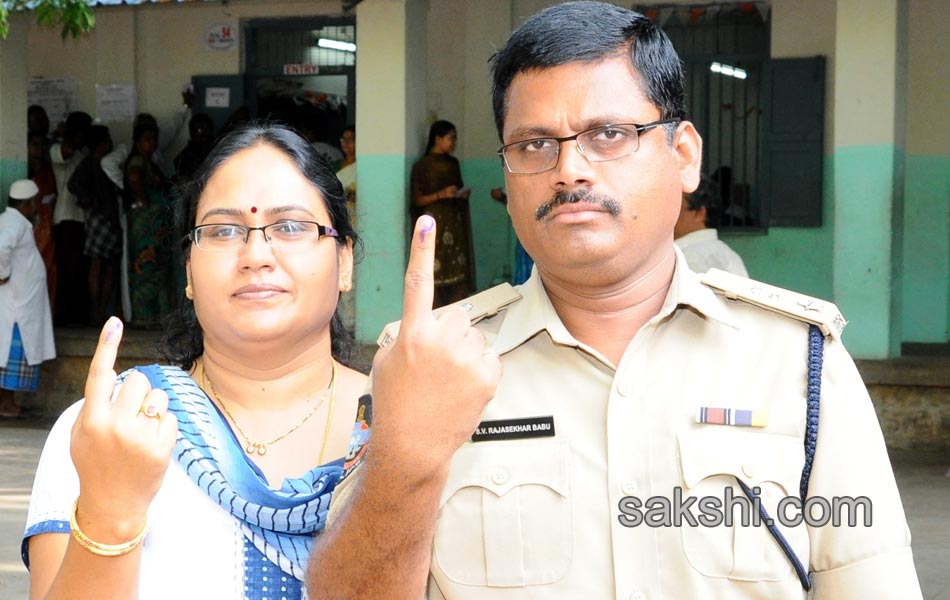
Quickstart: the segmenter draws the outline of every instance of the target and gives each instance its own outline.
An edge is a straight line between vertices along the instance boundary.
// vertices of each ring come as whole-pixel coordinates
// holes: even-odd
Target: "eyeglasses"
[[[598,127],[583,131],[572,136],[562,137],[536,138],[510,143],[499,148],[498,155],[502,158],[507,170],[514,174],[535,174],[554,169],[558,163],[561,143],[576,140],[578,152],[589,161],[594,162],[610,161],[625,157],[637,151],[639,147],[639,135],[649,130],[665,124],[677,123],[681,119],[673,118],[655,121],[647,124],[615,124]]]
[[[235,252],[248,243],[250,232],[257,230],[261,231],[266,242],[276,249],[289,252],[305,250],[324,236],[336,238],[340,235],[334,228],[311,221],[282,220],[265,226],[255,227],[233,224],[209,224],[196,226],[188,236],[200,250],[211,252]]]

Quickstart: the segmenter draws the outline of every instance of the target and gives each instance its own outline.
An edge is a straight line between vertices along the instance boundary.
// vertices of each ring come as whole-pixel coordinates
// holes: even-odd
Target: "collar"
[[[707,228],[695,231],[694,231],[684,235],[674,241],[680,248],[684,248],[705,242],[714,241],[718,240],[718,231],[714,228]]]
[[[597,356],[601,355],[575,339],[560,320],[547,294],[536,265],[528,280],[517,288],[523,298],[507,309],[492,348],[500,355],[516,348],[541,331],[547,331],[555,344],[582,348]],[[703,316],[733,328],[738,328],[737,322],[728,312],[724,304],[709,287],[702,284],[698,275],[690,270],[680,249],[674,245],[676,257],[673,279],[661,309],[646,325],[655,326],[666,319],[679,308],[691,307]]]

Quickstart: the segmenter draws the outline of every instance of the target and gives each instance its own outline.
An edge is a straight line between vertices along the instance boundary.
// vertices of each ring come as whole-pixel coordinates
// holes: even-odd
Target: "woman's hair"
[[[443,137],[456,129],[453,123],[445,120],[437,120],[430,127],[427,145],[425,155],[429,154],[434,146],[437,137]]]
[[[349,240],[353,242],[355,262],[360,246],[360,240],[350,221],[343,188],[330,165],[308,142],[292,129],[279,124],[258,122],[245,124],[229,132],[219,140],[191,178],[181,183],[178,188],[178,199],[174,204],[174,239],[180,239],[181,259],[186,261],[192,249],[190,235],[195,225],[198,201],[209,180],[219,167],[240,151],[259,145],[268,145],[284,153],[297,167],[301,173],[322,196],[331,219],[330,225],[340,233],[336,243],[344,247]],[[203,335],[192,301],[183,295],[178,309],[166,317],[160,351],[167,361],[188,370],[203,352]],[[354,340],[343,324],[338,305],[330,322],[331,354],[341,363],[347,364],[354,348]]]

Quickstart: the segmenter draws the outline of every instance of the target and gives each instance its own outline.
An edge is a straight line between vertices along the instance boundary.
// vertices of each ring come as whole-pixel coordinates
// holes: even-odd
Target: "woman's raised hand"
[[[148,507],[158,490],[168,467],[178,431],[177,418],[168,412],[168,398],[164,391],[152,388],[144,375],[137,372],[128,375],[116,394],[116,374],[114,367],[123,327],[119,319],[111,317],[104,326],[90,366],[85,388],[85,400],[72,430],[71,443],[71,456],[80,480],[80,497],[76,517],[83,532],[95,541],[105,544],[123,543],[135,537],[144,527]]]

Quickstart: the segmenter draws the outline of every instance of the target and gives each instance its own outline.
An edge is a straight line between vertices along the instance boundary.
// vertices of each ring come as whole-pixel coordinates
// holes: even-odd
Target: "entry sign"
[[[319,73],[319,65],[315,64],[285,64],[283,67],[283,75],[315,75]]]

